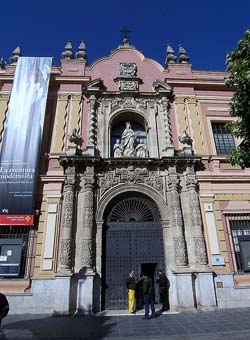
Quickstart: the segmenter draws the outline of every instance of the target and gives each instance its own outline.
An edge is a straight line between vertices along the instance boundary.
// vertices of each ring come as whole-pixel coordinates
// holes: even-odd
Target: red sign
[[[34,215],[0,215],[0,225],[19,225],[32,226],[33,224],[34,219]]]

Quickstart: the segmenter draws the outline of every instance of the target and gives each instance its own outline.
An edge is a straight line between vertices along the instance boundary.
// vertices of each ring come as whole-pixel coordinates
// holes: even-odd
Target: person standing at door
[[[135,274],[133,270],[131,270],[129,274],[129,276],[126,281],[126,286],[128,294],[128,305],[129,313],[133,314],[134,312],[135,314],[135,293],[136,287]]]
[[[170,287],[169,281],[161,269],[158,273],[158,278],[156,282],[157,284],[158,282],[159,288],[160,302],[162,303],[162,307],[161,312],[169,310],[169,296],[168,298],[169,290],[169,285]]]
[[[143,304],[144,306],[143,299],[143,283],[144,277],[142,273],[141,272],[140,277],[137,283],[136,284],[136,310],[140,310],[143,309]]]
[[[144,275],[143,284],[143,295],[145,311],[144,319],[150,319],[149,312],[149,304],[151,308],[151,318],[155,317],[155,310],[153,292],[153,282],[151,278],[146,275]]]

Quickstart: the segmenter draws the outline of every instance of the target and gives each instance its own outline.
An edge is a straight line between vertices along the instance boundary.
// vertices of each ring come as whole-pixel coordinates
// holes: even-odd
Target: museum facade
[[[147,58],[130,43],[126,36],[122,43],[108,55],[88,65],[85,44],[81,43],[74,55],[71,42],[66,43],[60,66],[52,66],[51,70],[42,140],[39,171],[36,187],[34,223],[28,226],[6,224],[0,226],[0,278],[0,290],[8,295],[12,313],[90,313],[105,310],[127,310],[127,297],[124,283],[130,270],[134,270],[138,279],[141,272],[145,272],[156,281],[158,269],[163,268],[170,282],[169,298],[170,310],[210,310],[225,308],[250,306],[250,191],[249,170],[230,166],[226,156],[238,143],[226,129],[225,123],[233,119],[228,113],[232,92],[225,84],[226,71],[193,71],[186,50],[180,46],[177,59],[171,46],[167,45],[165,66]],[[0,134],[4,135],[6,118],[16,65],[21,52],[18,47],[12,54],[9,64],[1,62],[0,77]],[[9,266],[19,260],[19,270],[12,275],[5,271],[7,260]],[[11,250],[4,253],[12,244],[20,249],[19,255],[12,259]],[[156,302],[159,298],[155,283]]]

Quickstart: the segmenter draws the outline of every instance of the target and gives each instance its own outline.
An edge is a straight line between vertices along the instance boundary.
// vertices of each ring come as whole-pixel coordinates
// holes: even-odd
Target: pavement
[[[250,308],[243,308],[239,309],[232,309],[209,312],[189,312],[183,313],[169,312],[161,314],[158,312],[156,317],[149,320],[144,320],[142,312],[133,315],[129,315],[125,312],[119,312],[99,313],[98,315],[78,316],[25,315],[9,315],[3,320],[0,335],[0,340],[13,339],[71,340],[69,339],[80,340],[143,340],[154,340],[158,339],[177,340],[250,340]]]

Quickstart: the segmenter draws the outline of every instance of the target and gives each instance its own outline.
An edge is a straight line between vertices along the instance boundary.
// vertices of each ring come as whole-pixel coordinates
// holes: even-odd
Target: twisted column
[[[92,94],[89,99],[88,102],[89,121],[88,124],[88,146],[93,146],[95,145],[95,141],[96,123],[96,99],[95,95]]]
[[[65,180],[63,192],[64,201],[63,210],[63,221],[61,233],[60,244],[60,253],[59,260],[58,273],[64,275],[69,275],[72,270],[72,238],[73,220],[74,212],[75,190],[75,166],[68,166],[65,172],[66,177]]]

